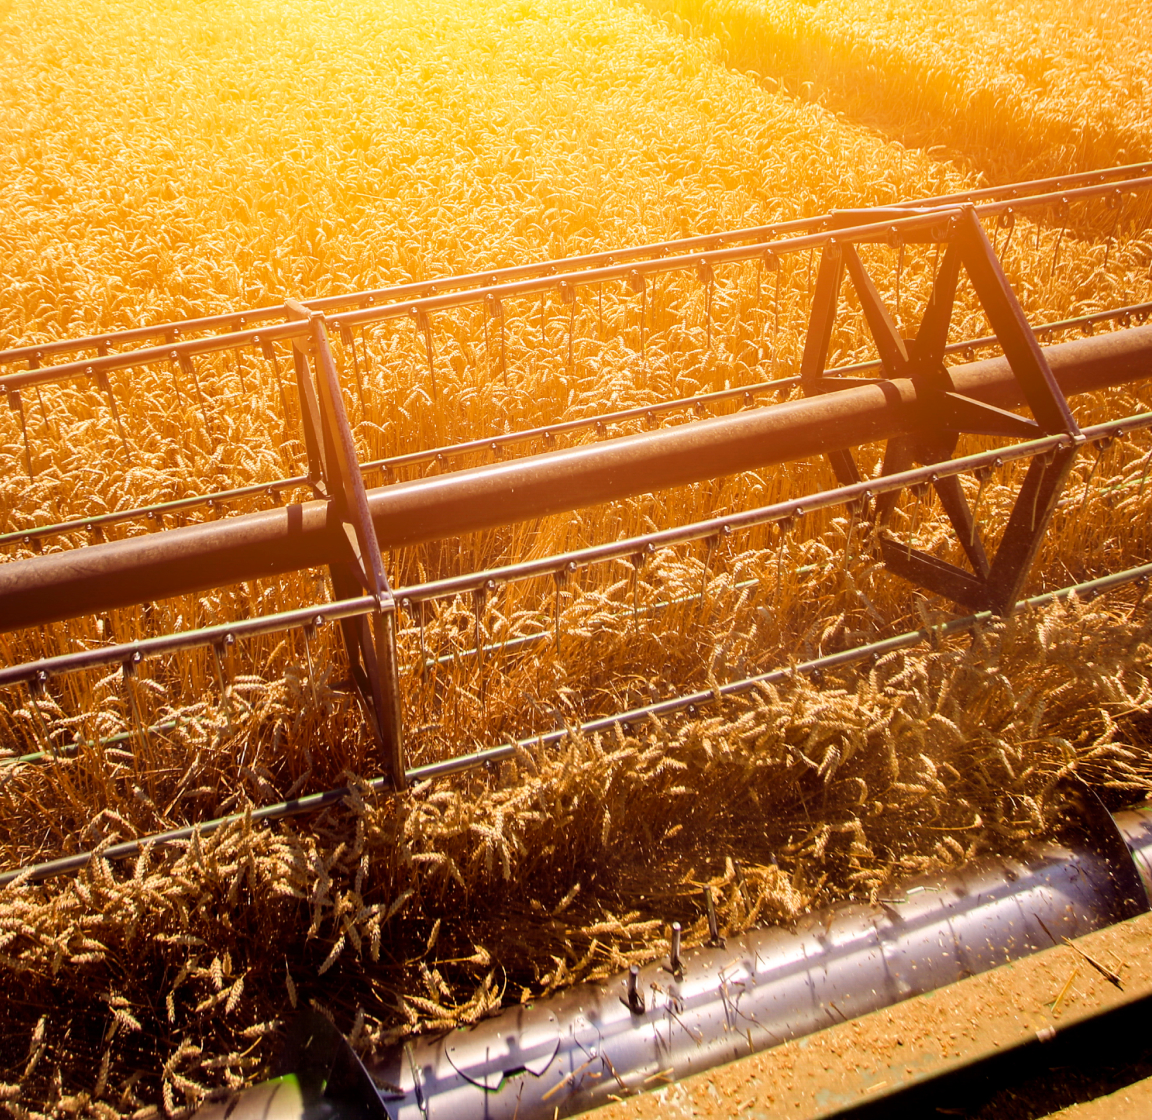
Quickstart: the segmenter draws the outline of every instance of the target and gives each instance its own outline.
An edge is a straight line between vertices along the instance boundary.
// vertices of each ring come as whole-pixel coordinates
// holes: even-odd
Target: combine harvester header
[[[99,388],[130,460],[124,396],[139,369],[168,366],[176,394],[188,397],[216,438],[197,363],[235,352],[239,371],[261,361],[277,386],[285,420],[297,414],[307,471],[265,483],[10,532],[0,544],[32,546],[82,537],[93,542],[0,563],[0,629],[10,632],[306,569],[327,568],[333,596],[302,606],[0,667],[0,690],[26,690],[41,749],[16,761],[44,765],[81,746],[47,730],[42,706],[66,702],[69,674],[121,668],[127,691],[143,660],[208,650],[224,695],[228,650],[260,635],[340,628],[360,705],[377,747],[374,789],[384,793],[562,741],[569,730],[549,728],[515,743],[498,743],[412,767],[406,750],[404,616],[422,626],[426,603],[470,595],[478,609],[502,585],[550,576],[556,587],[555,640],[561,642],[559,589],[580,570],[620,559],[638,569],[655,549],[718,540],[757,526],[776,525],[782,535],[803,515],[837,507],[878,526],[881,558],[891,572],[969,613],[952,621],[587,721],[586,733],[698,708],[791,676],[867,659],[966,629],[1015,609],[1074,461],[1085,449],[1152,426],[1152,411],[1081,428],[1068,403],[1077,394],[1128,384],[1152,374],[1152,304],[1124,306],[1037,327],[1028,322],[986,230],[993,224],[1010,234],[1016,219],[1144,193],[1152,186],[1152,168],[1140,166],[997,188],[512,268],[0,352],[0,390],[20,420],[26,471],[36,476],[35,413],[41,387],[80,380]],[[828,927],[844,934],[833,950],[816,927],[752,935],[737,948],[692,950],[607,986],[597,996],[579,992],[433,1043],[419,1042],[390,1062],[382,1107],[391,1115],[553,1117],[631,1092],[657,1069],[679,1075],[820,1026],[828,999],[856,1014],[1037,949],[1039,933],[1017,911],[1045,912],[1054,932],[1074,937],[1149,908],[1130,850],[1146,875],[1149,832],[1141,817],[1112,822],[1089,794],[1073,791],[1070,803],[1092,817],[1063,848],[1039,846],[1019,868],[1003,860],[931,887],[931,901],[903,902],[887,926],[864,909],[845,911]],[[428,393],[438,399],[437,317],[462,308],[483,308],[505,379],[504,311],[515,301],[551,292],[568,309],[567,360],[571,365],[576,305],[621,284],[635,303],[637,349],[643,354],[649,284],[666,273],[692,274],[708,291],[708,343],[714,333],[711,295],[718,271],[751,261],[765,275],[799,252],[818,257],[802,357],[794,375],[375,460],[360,457],[348,408],[364,398],[364,328],[401,318],[411,321],[425,350]],[[838,484],[832,489],[591,546],[403,587],[388,577],[388,551],[817,456],[827,456]],[[876,244],[939,253],[933,288],[914,338],[903,338],[859,251]],[[959,564],[914,547],[890,525],[904,494],[934,488],[965,562]],[[987,526],[960,483],[1016,461],[1028,465],[1006,524]],[[827,367],[847,281],[867,323],[879,359],[836,370]],[[984,337],[949,342],[957,291],[965,275],[992,330]],[[101,855],[113,859],[220,827],[223,817],[112,846]],[[271,820],[334,805],[349,791],[335,789],[251,811],[252,820]],[[612,423],[664,419],[734,403],[742,409],[611,438],[596,438]],[[1150,564],[1033,599],[1095,592],[1149,578]],[[90,852],[0,874],[41,878],[81,867]],[[912,928],[946,932],[939,944],[988,945],[974,953],[903,944]],[[256,502],[265,508],[169,528],[186,513]],[[776,963],[814,959],[830,953],[820,997],[810,995],[811,972]],[[855,450],[885,441],[882,472],[861,472]],[[958,440],[967,433],[997,441],[990,449],[957,457]],[[103,535],[122,523],[150,528],[111,541]],[[121,743],[165,732],[142,721]],[[457,470],[447,464],[471,456],[492,460]],[[477,621],[476,661],[488,653]],[[407,469],[441,472],[396,480]],[[921,971],[910,981],[900,960]]]

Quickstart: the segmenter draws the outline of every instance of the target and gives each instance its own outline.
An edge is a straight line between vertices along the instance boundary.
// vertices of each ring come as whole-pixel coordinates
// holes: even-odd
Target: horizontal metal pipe
[[[508,1120],[555,1120],[704,1070],[933,990],[1149,910],[1144,880],[1152,848],[1149,814],[1128,812],[1113,819],[1090,791],[1070,782],[1060,838],[1032,843],[1019,856],[984,858],[954,872],[912,879],[876,905],[849,902],[803,917],[791,928],[768,928],[732,938],[723,946],[681,949],[679,970],[668,957],[604,983],[578,985],[553,998],[509,1009],[470,1028],[393,1045],[369,1065],[391,1120],[445,1120],[462,1117]]]
[[[981,471],[1068,445],[1069,436],[1055,435],[856,483],[768,505],[588,547],[434,581],[394,589],[395,601],[408,611],[413,603],[450,597],[533,577],[573,572],[598,563],[631,558],[665,548],[722,536],[774,522],[787,521],[815,511],[849,505],[885,493],[928,484],[942,478]],[[153,656],[255,636],[373,613],[379,606],[372,596],[318,603],[284,612],[80,651],[0,668],[0,687],[42,681],[56,675],[99,666],[134,663]],[[1152,411],[1081,429],[1085,441],[1110,440],[1152,426]],[[491,647],[502,650],[521,641],[542,638],[543,634]],[[448,662],[461,654],[447,655]]]
[[[580,508],[925,430],[933,423],[911,380],[892,380],[721,417],[376,489],[367,494],[381,548],[407,546]],[[6,631],[330,563],[345,556],[348,546],[337,515],[325,502],[314,501],[0,565],[0,629]],[[1152,327],[1139,327],[1047,347],[1044,352],[1063,391],[1068,395],[1141,379],[1152,373]],[[951,368],[954,391],[1003,407],[1018,407],[1023,396],[1005,358],[997,358]]]

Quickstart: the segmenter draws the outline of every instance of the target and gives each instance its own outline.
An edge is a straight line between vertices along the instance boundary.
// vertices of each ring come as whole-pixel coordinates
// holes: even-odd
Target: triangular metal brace
[[[291,318],[308,320],[309,334],[295,341],[294,357],[301,398],[310,469],[320,475],[335,514],[340,520],[347,549],[344,555],[333,558],[329,567],[336,600],[355,598],[366,592],[377,601],[375,614],[343,620],[341,624],[348,652],[352,677],[368,715],[368,722],[384,754],[384,767],[395,788],[403,788],[405,778],[395,619],[396,604],[384,568],[323,315],[289,299],[285,304]]]
[[[916,384],[922,428],[918,433],[889,441],[882,471],[885,475],[949,459],[961,433],[1023,438],[1062,433],[1069,443],[1031,463],[994,561],[989,561],[970,507],[957,477],[946,477],[933,483],[972,568],[971,572],[882,535],[880,549],[888,567],[918,585],[972,609],[1005,612],[1014,607],[1083,437],[972,206],[940,212],[948,245],[916,338],[902,339],[853,243],[832,241],[822,249],[800,374],[806,396],[831,392],[861,384],[861,379],[826,377],[825,370],[845,270],[855,288],[887,378],[909,378]],[[1030,420],[956,392],[943,361],[961,266],[966,271],[1034,418]],[[827,455],[841,486],[860,482],[860,471],[848,450]],[[875,519],[882,527],[898,500],[898,493],[889,491],[876,500]],[[866,224],[867,211],[836,216],[839,226]],[[891,209],[874,212],[878,222],[892,218]],[[877,229],[877,239],[886,239],[889,231]]]

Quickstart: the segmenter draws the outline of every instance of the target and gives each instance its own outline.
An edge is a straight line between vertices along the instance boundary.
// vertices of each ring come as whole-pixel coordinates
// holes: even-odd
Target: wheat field
[[[677,28],[715,40],[727,61],[772,88],[782,88],[874,127],[904,143],[933,149],[1002,183],[1148,159],[1152,105],[1147,66],[1152,49],[1142,12],[1136,7],[1095,0],[1073,6],[1056,0],[991,4],[981,0],[965,0],[959,4],[902,0],[867,8],[839,0],[644,0],[645,5]]]
[[[718,709],[519,752],[500,766],[383,797],[364,785],[378,770],[336,633],[259,639],[231,652],[225,685],[206,654],[148,661],[132,685],[105,671],[73,675],[39,700],[16,688],[0,694],[0,849],[5,870],[234,812],[236,824],[124,864],[97,858],[81,874],[0,890],[0,1104],[10,1116],[178,1117],[265,1072],[293,1007],[320,1004],[364,1053],[418,1030],[443,1028],[663,953],[672,920],[701,940],[700,886],[711,883],[727,930],[789,918],[843,896],[876,897],[893,878],[1017,844],[1043,828],[1053,780],[1073,769],[1116,805],[1149,789],[1149,618],[1141,591],[1024,612],[963,639],[767,689]],[[1044,8],[1069,45],[1041,63],[1045,95],[1005,95],[975,15],[962,34],[928,8],[854,18],[846,5],[670,7],[543,0],[479,6],[450,3],[70,3],[0,0],[1,348],[699,234],[976,187],[987,180],[1135,159],[1150,143],[1139,9],[1120,11],[1131,37],[1091,32],[1094,9]],[[884,572],[873,535],[844,509],[698,546],[660,550],[641,568],[602,564],[558,587],[550,579],[507,584],[479,607],[464,596],[400,614],[401,675],[410,766],[535,734],[950,618],[952,609]],[[770,273],[751,263],[652,281],[641,310],[625,286],[508,303],[498,348],[493,322],[470,310],[436,317],[434,362],[410,321],[383,322],[334,345],[359,455],[374,460],[795,374],[815,267],[805,253]],[[28,447],[16,412],[0,404],[0,533],[279,478],[303,468],[298,420],[268,360],[226,355],[199,364],[200,401],[162,365],[113,375],[125,439],[97,389],[76,382],[28,395]],[[818,460],[714,481],[387,555],[395,587],[558,552],[827,488],[832,472]],[[1029,319],[1036,324],[1152,299],[1148,196],[989,229]],[[1139,432],[1082,454],[1028,585],[1032,594],[1152,560],[1145,530],[1152,438]],[[323,572],[304,572],[0,636],[4,664],[313,603],[328,596]],[[802,30],[828,73],[900,33],[911,40],[903,90],[882,73],[870,88],[890,115],[820,97],[732,47],[738,17],[779,38]],[[903,330],[914,331],[932,285],[934,252],[875,245],[864,258]],[[251,824],[249,809],[348,782],[349,805],[271,829]],[[997,107],[983,134],[920,135],[958,88]],[[908,497],[894,526],[922,548],[954,549],[935,499]],[[1022,473],[1010,464],[985,482],[963,480],[991,526],[1003,525]],[[874,357],[858,300],[848,297],[832,344],[833,365]],[[1147,393],[1139,385],[1075,401],[1082,425],[1144,410]],[[1023,20],[999,24],[1002,59],[1038,50]],[[954,338],[988,331],[971,292],[960,293]],[[88,745],[42,764],[14,760],[77,740]],[[1057,124],[1076,119],[1083,139],[1064,149]],[[77,532],[44,542],[45,552],[87,543]],[[176,720],[176,728],[144,737],[138,726]],[[644,429],[639,419],[611,426],[607,437]],[[17,541],[4,562],[33,555]],[[146,532],[128,521],[107,536]]]

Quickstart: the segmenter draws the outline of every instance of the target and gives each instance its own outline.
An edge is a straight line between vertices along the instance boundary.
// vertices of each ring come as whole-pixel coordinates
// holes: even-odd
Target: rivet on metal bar
[[[639,989],[638,981],[640,968],[634,964],[630,966],[627,983],[627,994],[625,1004],[633,1014],[642,1014],[645,1009],[645,1004],[643,994]]]

